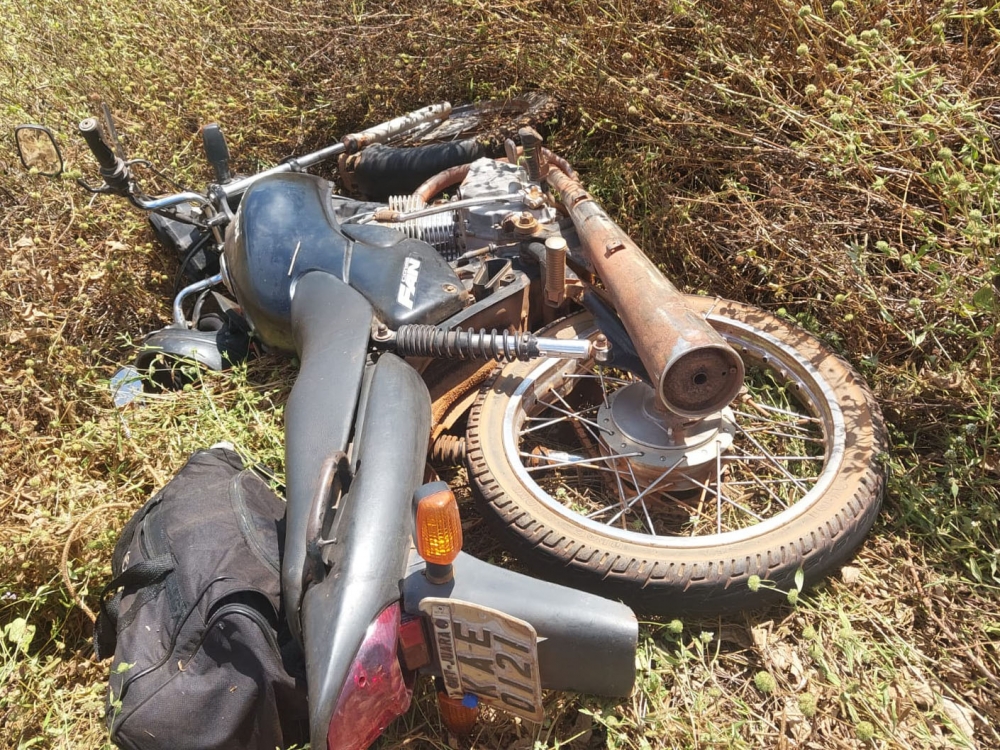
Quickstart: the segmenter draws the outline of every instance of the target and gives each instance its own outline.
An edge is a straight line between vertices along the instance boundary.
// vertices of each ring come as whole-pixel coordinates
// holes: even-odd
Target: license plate
[[[441,598],[425,598],[420,605],[420,610],[429,616],[435,647],[447,693],[450,697],[460,698],[467,693],[474,693],[485,703],[529,720],[540,722],[543,718],[536,631],[531,624],[496,610],[468,602]]]

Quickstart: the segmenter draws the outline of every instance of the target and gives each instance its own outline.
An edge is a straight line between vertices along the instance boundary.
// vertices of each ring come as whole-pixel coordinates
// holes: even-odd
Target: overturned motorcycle
[[[621,696],[632,690],[637,627],[631,608],[650,614],[719,614],[764,603],[778,590],[815,583],[848,560],[875,520],[884,483],[882,419],[869,390],[847,363],[806,332],[753,307],[719,298],[681,294],[586,191],[568,163],[545,148],[537,131],[519,122],[500,138],[475,137],[488,117],[532,110],[538,94],[499,107],[429,106],[251,176],[233,176],[221,130],[206,125],[202,138],[217,179],[206,191],[147,197],[117,142],[112,121],[84,120],[79,129],[101,166],[104,185],[92,191],[121,195],[149,213],[158,236],[176,250],[191,281],[174,299],[174,324],[148,337],[137,366],[162,386],[180,376],[163,362],[192,361],[220,370],[255,347],[298,354],[302,364],[286,408],[287,525],[282,570],[284,613],[306,656],[313,747],[364,748],[409,704],[409,673],[437,673],[451,699],[480,700],[535,721],[542,717],[542,688]],[[423,484],[427,460],[465,464],[477,506],[499,536],[544,582],[489,565],[461,552],[461,527],[453,495],[444,483]],[[62,161],[45,129],[23,125],[17,139],[25,165],[58,172]],[[307,168],[336,157],[342,180],[366,199],[344,198]]]

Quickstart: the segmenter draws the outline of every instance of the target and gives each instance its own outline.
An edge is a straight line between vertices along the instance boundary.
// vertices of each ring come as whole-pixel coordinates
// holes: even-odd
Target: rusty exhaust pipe
[[[665,407],[681,417],[701,418],[719,411],[731,402],[741,388],[745,372],[741,358],[705,320],[688,308],[681,293],[656,267],[641,250],[584,189],[580,183],[551,164],[546,179],[559,192],[576,228],[582,244],[610,296]]]

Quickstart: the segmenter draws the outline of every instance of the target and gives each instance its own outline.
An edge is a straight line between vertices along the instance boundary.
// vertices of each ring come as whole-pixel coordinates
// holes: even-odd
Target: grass
[[[462,746],[534,748],[876,747],[881,748],[996,747],[1000,677],[1000,440],[997,435],[998,187],[1000,183],[1000,13],[990,1],[766,2],[743,0],[632,2],[350,2],[230,0],[202,7],[177,2],[0,0],[6,31],[0,43],[0,131],[29,120],[58,128],[71,176],[55,182],[24,174],[5,135],[0,152],[0,744],[10,747],[101,747],[105,667],[90,658],[90,623],[63,580],[93,609],[117,532],[128,516],[194,449],[224,438],[280,471],[282,406],[290,370],[273,360],[118,415],[111,406],[106,380],[130,355],[129,339],[165,324],[176,260],[156,245],[141,216],[118,201],[85,196],[70,177],[96,172],[71,127],[105,98],[117,115],[125,147],[187,185],[203,185],[210,177],[196,138],[199,123],[221,122],[243,172],[310,149],[361,125],[443,98],[457,102],[540,86],[560,96],[566,106],[552,142],[590,182],[589,186],[680,286],[754,303],[811,329],[853,362],[873,385],[887,418],[892,445],[890,486],[881,520],[854,564],[818,591],[801,593],[795,604],[724,620],[647,623],[642,627],[637,692],[622,703],[552,694],[545,724],[537,727],[490,715]],[[454,747],[426,693],[380,742],[385,747]]]

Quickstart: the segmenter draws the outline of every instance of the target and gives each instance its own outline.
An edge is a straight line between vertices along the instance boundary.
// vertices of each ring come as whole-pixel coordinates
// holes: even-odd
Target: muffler
[[[663,275],[642,251],[585,190],[579,182],[550,164],[546,180],[557,190],[574,224],[581,242],[627,330],[664,406],[677,415],[688,418],[701,418],[719,411],[733,400],[742,386],[745,372],[741,358],[709,324],[686,305],[683,294]]]

